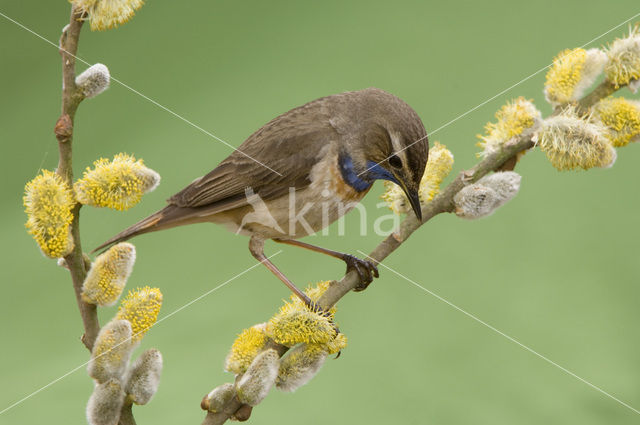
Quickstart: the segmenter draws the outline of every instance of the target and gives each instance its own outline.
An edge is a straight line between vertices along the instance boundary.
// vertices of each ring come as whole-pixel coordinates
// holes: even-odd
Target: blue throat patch
[[[398,184],[397,179],[387,170],[380,165],[372,161],[367,161],[367,170],[360,175],[355,169],[352,159],[347,155],[339,155],[339,165],[342,176],[346,183],[354,189],[359,192],[369,189],[375,180],[388,180]]]

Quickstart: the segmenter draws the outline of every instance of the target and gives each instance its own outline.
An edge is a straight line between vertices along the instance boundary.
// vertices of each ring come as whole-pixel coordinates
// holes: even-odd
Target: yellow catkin
[[[627,37],[616,39],[606,50],[608,60],[605,66],[605,74],[608,80],[612,82],[617,88],[622,85],[628,84],[634,80],[640,80],[640,26],[636,24],[630,31]]]
[[[254,359],[265,346],[268,340],[265,330],[266,324],[260,324],[244,330],[240,333],[234,342],[228,355],[225,362],[225,370],[238,374],[245,372],[251,364]]]
[[[292,346],[302,342],[312,343],[322,345],[323,349],[331,354],[336,353],[346,347],[346,337],[341,333],[337,334],[332,321],[337,310],[334,306],[324,315],[310,311],[298,297],[291,296],[291,298],[269,322],[256,325],[241,332],[234,342],[225,362],[225,369],[236,374],[245,373],[258,354],[262,352],[270,338],[283,345]],[[330,286],[331,281],[322,281],[314,286],[310,286],[304,291],[313,302],[317,302]]]
[[[402,188],[394,183],[389,181],[385,181],[384,184],[385,192],[381,195],[381,199],[385,202],[390,210],[396,214],[399,215],[405,214],[412,210],[409,202]]]
[[[145,2],[142,0],[69,0],[75,7],[88,13],[92,31],[98,30],[100,31],[114,28],[129,21],[134,15],[136,10],[140,9]]]
[[[327,349],[328,354],[334,354],[339,352],[347,346],[347,337],[342,333],[338,333],[336,336],[323,346]]]
[[[573,50],[569,49],[564,50],[558,54],[554,60],[552,65],[546,75],[545,94],[550,103],[560,103],[569,102],[573,96],[574,89],[580,80],[583,68],[586,61],[586,50],[579,48]]]
[[[597,103],[594,108],[594,118],[600,121],[608,130],[608,136],[615,147],[622,147],[633,141],[638,141],[640,138],[640,102],[632,101],[622,98],[607,98]]]
[[[162,294],[158,288],[151,288],[147,286],[134,291],[130,291],[127,296],[122,302],[114,319],[121,320],[127,320],[131,323],[133,338],[134,341],[139,341],[153,324],[155,323],[162,304]]]
[[[428,203],[439,193],[440,185],[446,176],[451,172],[454,159],[453,154],[447,149],[445,145],[435,142],[433,147],[429,150],[429,157],[419,187],[419,194],[422,205]],[[389,181],[384,181],[385,191],[381,197],[385,201],[387,205],[394,213],[399,215],[408,213],[412,208],[404,192],[401,187]]]
[[[419,187],[419,194],[421,202],[425,204],[431,201],[439,192],[441,183],[451,172],[454,160],[453,154],[447,149],[445,145],[435,142],[433,147],[430,149],[428,161]]]
[[[555,106],[577,100],[584,95],[587,89],[592,86],[596,79],[601,74],[607,60],[606,54],[599,49],[593,49],[585,50],[581,48],[577,48],[560,52],[547,72],[544,92],[546,100],[550,103]]]
[[[85,302],[102,306],[106,306],[113,305],[120,296],[126,284],[126,282],[133,268],[136,254],[135,248],[132,244],[124,242],[115,245],[104,253],[97,257],[95,261],[92,265],[83,284],[82,293],[82,297]]]
[[[266,327],[266,335],[278,343],[289,347],[303,342],[310,343],[329,344],[335,338],[336,332],[332,321],[337,310],[334,306],[325,314],[319,314],[312,311],[296,297],[291,296],[291,302],[285,302],[278,313],[271,318]],[[315,303],[330,286],[330,281],[323,281],[312,287],[307,288],[305,292]]]
[[[271,318],[267,325],[267,334],[277,343],[290,347],[302,342],[326,344],[334,337],[335,331],[330,318],[314,312],[304,305],[295,303],[286,303],[275,316]]]
[[[116,155],[112,161],[102,158],[94,162],[94,169],[87,168],[82,178],[75,183],[74,187],[78,201],[84,204],[96,207],[106,207],[122,211],[136,205],[144,194],[155,189],[161,180],[159,174],[145,166],[142,160],[137,160],[132,156],[121,153]]]
[[[521,97],[509,102],[496,112],[495,117],[498,120],[494,123],[490,122],[485,125],[485,135],[477,135],[480,139],[478,146],[484,150],[478,156],[486,156],[494,152],[500,151],[503,145],[513,138],[520,135],[527,130],[532,129],[540,123],[541,119],[541,114],[531,101]]]
[[[569,109],[558,115],[545,120],[536,138],[541,149],[546,154],[548,159],[557,170],[572,170],[577,168],[588,169],[595,167],[611,167],[616,160],[616,152],[611,142],[606,136],[606,129],[599,123],[591,122],[586,118],[577,116],[573,110]]]
[[[72,192],[59,175],[45,169],[41,174],[26,184],[23,202],[28,218],[26,225],[29,232],[34,238],[45,255],[51,258],[63,257],[71,252],[74,246],[70,231],[70,225],[73,219],[72,210],[75,203]]]

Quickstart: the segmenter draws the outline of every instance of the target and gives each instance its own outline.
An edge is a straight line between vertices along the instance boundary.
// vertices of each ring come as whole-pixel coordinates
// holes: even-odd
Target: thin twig
[[[600,100],[607,97],[612,94],[620,88],[618,85],[618,87],[613,83],[605,79],[601,84],[596,87],[593,91],[578,102],[577,108],[580,113],[584,114],[588,113],[589,108]]]
[[[118,425],[136,425],[136,422],[132,412],[132,403],[130,402],[126,402],[122,407],[119,419]]]
[[[69,25],[64,28],[60,40],[60,51],[62,62],[62,77],[63,81],[62,98],[62,111],[55,127],[55,133],[58,140],[59,154],[59,160],[57,172],[71,188],[73,184],[72,149],[74,118],[78,107],[83,98],[75,83],[75,58],[77,51],[80,33],[83,23],[83,13],[72,7]],[[81,340],[90,352],[100,329],[96,306],[85,302],[81,299],[81,290],[87,271],[83,256],[80,238],[79,221],[80,203],[73,210],[73,220],[71,224],[71,232],[74,244],[74,250],[65,257],[66,264],[70,272],[77,303],[81,316],[84,328],[84,334]]]

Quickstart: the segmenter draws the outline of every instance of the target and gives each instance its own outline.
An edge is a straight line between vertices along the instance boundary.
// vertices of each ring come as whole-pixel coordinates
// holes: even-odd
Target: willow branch
[[[609,96],[618,90],[620,87],[611,82],[605,79],[601,84],[596,87],[591,93],[587,95],[583,98],[577,103],[578,111],[584,114],[588,112],[589,108],[600,100]]]
[[[118,425],[137,425],[132,411],[132,402],[125,402],[121,410]]]
[[[54,131],[58,141],[59,157],[57,172],[71,188],[73,184],[72,153],[73,130],[75,114],[80,103],[84,97],[75,84],[75,58],[77,51],[80,33],[83,23],[83,13],[72,7],[69,25],[64,28],[60,40],[60,51],[62,62],[62,78],[63,82],[62,95],[62,112],[55,126]],[[96,306],[83,301],[81,297],[81,290],[88,268],[84,261],[80,238],[79,216],[80,204],[76,204],[73,210],[73,220],[71,224],[71,233],[74,244],[73,252],[64,257],[66,265],[70,272],[77,304],[80,312],[84,328],[84,334],[81,339],[87,349],[91,350],[100,328],[98,320]]]
[[[402,222],[397,230],[386,238],[369,254],[369,258],[377,263],[381,262],[397,249],[420,227],[437,215],[455,211],[454,196],[467,185],[474,183],[490,172],[511,169],[515,167],[517,155],[534,147],[533,132],[526,132],[504,144],[500,151],[491,153],[486,156],[471,169],[460,172],[453,181],[430,202],[422,207],[422,221],[418,220],[415,215],[409,214]],[[323,308],[328,309],[333,306],[344,296],[355,288],[361,282],[357,272],[351,271],[338,281],[334,281],[319,299],[318,304]],[[243,418],[238,418],[238,413],[247,406],[234,397],[218,412],[208,412],[201,425],[221,425],[232,417],[247,420]],[[586,111],[600,100],[612,94],[620,88],[605,80],[590,93],[575,104],[581,110]],[[288,352],[288,347],[276,343],[270,340],[264,349],[276,349],[281,356]],[[560,112],[554,111],[553,116]]]
[[[69,186],[73,186],[73,177],[72,149],[74,121],[76,112],[80,104],[85,97],[81,89],[77,88],[75,68],[79,37],[86,14],[72,6],[69,24],[63,29],[59,45],[59,50],[62,61],[62,77],[63,81],[62,96],[62,109],[61,114],[54,128],[54,132],[58,141],[59,157],[57,172]],[[82,249],[80,235],[80,212],[81,204],[77,203],[72,211],[73,217],[71,225],[71,233],[74,245],[73,251],[64,257],[66,265],[70,272],[77,304],[79,309],[84,329],[82,340],[87,349],[91,352],[100,329],[96,305],[87,303],[81,298],[82,286],[91,265],[85,258]],[[132,403],[128,402],[123,405],[120,413],[118,425],[136,425],[132,410]]]

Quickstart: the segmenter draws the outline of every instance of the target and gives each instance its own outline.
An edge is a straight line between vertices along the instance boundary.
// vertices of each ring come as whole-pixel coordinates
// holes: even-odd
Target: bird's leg
[[[352,270],[355,270],[358,274],[360,278],[360,282],[353,291],[361,291],[367,288],[374,278],[379,277],[379,273],[376,265],[371,261],[360,259],[350,254],[343,253],[327,249],[306,243],[295,240],[285,239],[272,239],[276,242],[297,246],[343,260],[347,266],[347,273]]]
[[[262,263],[277,277],[301,300],[313,311],[317,313],[321,313],[325,311],[314,302],[279,270],[264,254],[264,239],[254,236],[252,236],[250,240],[249,247],[250,252],[256,259]]]

